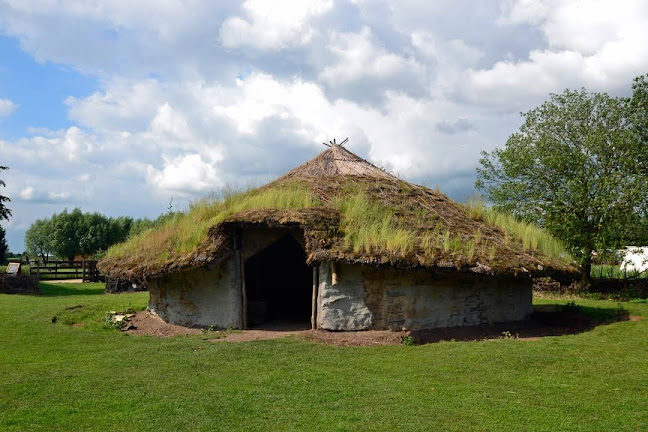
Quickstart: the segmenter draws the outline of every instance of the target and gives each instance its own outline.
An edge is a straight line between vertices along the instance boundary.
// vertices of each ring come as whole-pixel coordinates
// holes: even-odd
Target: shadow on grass
[[[528,319],[516,322],[470,327],[457,327],[428,330],[412,331],[410,334],[414,343],[421,344],[445,341],[469,341],[491,339],[513,338],[534,339],[547,336],[557,336],[578,334],[589,331],[598,326],[620,321],[626,321],[630,319],[629,312],[621,308],[614,309],[589,307],[569,303],[565,304],[536,305],[532,314]]]
[[[41,296],[52,297],[64,296],[87,295],[102,295],[105,291],[105,287],[101,286],[97,287],[89,286],[85,284],[49,284],[44,282],[40,282]]]

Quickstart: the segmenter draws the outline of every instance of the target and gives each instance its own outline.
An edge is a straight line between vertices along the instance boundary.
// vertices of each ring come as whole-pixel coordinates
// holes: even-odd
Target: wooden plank
[[[241,276],[242,301],[242,320],[243,328],[247,330],[248,322],[247,324],[248,318],[247,297],[247,293],[245,277],[245,261],[243,255],[239,249],[240,268]]]
[[[339,277],[337,270],[337,266],[335,262],[331,262],[330,266],[331,270],[331,283],[332,285],[336,285],[338,281],[338,277]]]
[[[317,328],[317,298],[318,294],[319,274],[317,264],[313,268],[313,276],[312,299],[312,306],[311,323],[311,327],[313,330]]]

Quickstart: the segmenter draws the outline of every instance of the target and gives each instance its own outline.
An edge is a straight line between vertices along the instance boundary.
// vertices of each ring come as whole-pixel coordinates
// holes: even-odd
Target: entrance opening
[[[290,235],[286,235],[257,254],[245,260],[245,278],[247,297],[247,320],[249,328],[267,324],[310,323],[311,311],[312,281],[312,270],[306,263],[306,255],[300,244]]]

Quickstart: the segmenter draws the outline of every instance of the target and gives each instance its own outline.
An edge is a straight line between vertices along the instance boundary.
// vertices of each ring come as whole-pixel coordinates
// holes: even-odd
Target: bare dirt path
[[[595,321],[587,316],[547,312],[536,312],[532,318],[522,322],[484,326],[444,328],[414,332],[382,330],[374,330],[350,332],[334,332],[322,330],[311,330],[309,325],[294,324],[282,325],[267,325],[261,328],[231,331],[209,331],[170,324],[147,311],[136,312],[130,320],[127,331],[132,334],[165,337],[205,334],[206,338],[214,342],[242,342],[293,337],[304,340],[343,346],[399,345],[406,341],[420,344],[444,341],[467,341],[501,339],[515,339],[523,341],[536,341],[543,337],[580,333],[590,330],[598,325],[610,324],[611,322],[628,320],[633,321],[640,320],[639,316],[620,315],[614,319],[606,321]]]
[[[130,319],[131,328],[125,331],[131,334],[155,336],[160,337],[169,337],[181,335],[193,335],[205,333],[213,342],[242,342],[275,339],[291,336],[306,340],[338,345],[349,346],[386,345],[397,345],[402,343],[402,338],[407,335],[406,332],[382,331],[340,332],[333,332],[311,329],[302,325],[269,325],[261,328],[238,331],[221,331],[205,332],[201,329],[184,327],[167,323],[158,317],[142,310]]]

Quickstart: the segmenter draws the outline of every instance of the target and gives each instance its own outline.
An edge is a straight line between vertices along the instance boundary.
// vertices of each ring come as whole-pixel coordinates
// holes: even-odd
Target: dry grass
[[[407,254],[415,248],[415,236],[413,232],[401,227],[392,210],[385,206],[371,201],[363,191],[357,190],[349,195],[340,195],[335,199],[334,204],[341,212],[340,232],[344,235],[345,246],[355,252],[372,253],[379,253],[383,252]]]
[[[562,242],[552,236],[547,232],[535,225],[521,221],[511,215],[498,212],[491,208],[485,206],[483,201],[479,200],[471,200],[465,205],[469,215],[473,220],[481,221],[488,225],[501,229],[505,235],[504,239],[508,246],[512,239],[518,241],[526,251],[539,252],[548,257],[563,261],[571,262],[573,261]]]
[[[147,230],[123,243],[111,247],[107,253],[107,257],[118,259],[125,257],[141,257],[141,259],[162,261],[190,253],[202,242],[206,239],[209,228],[221,222],[229,216],[250,209],[283,209],[308,208],[317,206],[319,203],[309,190],[299,183],[290,181],[274,188],[267,188],[250,191],[226,191],[223,199],[218,200],[212,197],[192,203],[186,212],[179,213],[165,221],[163,225],[157,228]]]

